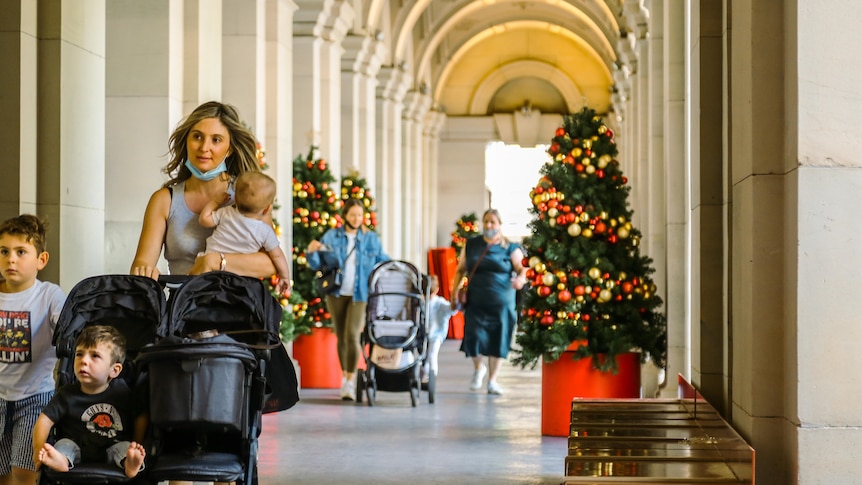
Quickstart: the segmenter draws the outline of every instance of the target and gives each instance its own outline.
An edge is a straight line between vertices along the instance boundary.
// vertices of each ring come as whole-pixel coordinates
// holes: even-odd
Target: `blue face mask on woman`
[[[193,165],[189,159],[186,159],[185,165],[190,171],[193,176],[198,179],[202,181],[208,181],[213,179],[223,172],[227,172],[225,159],[215,168],[206,172],[202,172]]]
[[[483,234],[486,239],[493,239],[498,235],[499,231],[499,229],[495,228],[490,228],[488,229],[484,229]]]

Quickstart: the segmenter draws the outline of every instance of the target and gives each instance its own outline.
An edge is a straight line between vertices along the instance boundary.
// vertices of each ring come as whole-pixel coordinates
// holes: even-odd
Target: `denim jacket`
[[[368,282],[370,274],[377,264],[390,260],[389,256],[382,251],[382,245],[376,232],[359,230],[356,235],[356,244],[355,253],[357,265],[353,300],[359,302],[366,302],[368,298]],[[330,248],[337,255],[339,264],[343,265],[347,255],[347,249],[348,239],[343,228],[334,228],[326,232],[321,238],[320,242]],[[319,269],[322,263],[321,251],[315,251],[306,255],[309,268],[313,270]]]

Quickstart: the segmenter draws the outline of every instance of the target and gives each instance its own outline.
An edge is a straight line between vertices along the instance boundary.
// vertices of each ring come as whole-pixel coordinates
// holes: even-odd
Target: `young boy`
[[[452,309],[449,301],[438,295],[439,287],[439,278],[435,275],[428,275],[428,282],[430,293],[428,319],[428,336],[429,340],[428,353],[428,361],[423,368],[423,382],[427,382],[428,377],[432,371],[436,376],[438,372],[438,354],[443,341],[447,338],[448,330],[448,323],[450,318],[458,312]]]
[[[53,371],[57,359],[52,339],[57,319],[65,301],[64,291],[55,284],[38,280],[37,275],[47,264],[49,257],[46,247],[46,223],[33,215],[25,214],[7,220],[0,225],[0,346],[0,483],[8,485],[32,485],[39,478],[33,456],[32,434],[35,421],[53,395],[55,386]]]
[[[39,417],[33,433],[34,461],[57,471],[65,472],[81,461],[109,461],[123,469],[127,477],[134,478],[143,467],[145,451],[140,442],[144,437],[147,421],[140,399],[136,398],[123,379],[117,379],[122,369],[125,358],[125,339],[114,327],[101,325],[84,327],[76,342],[74,369],[78,381],[61,387]],[[58,441],[52,446],[46,442],[51,429],[56,425]]]
[[[213,233],[207,240],[206,253],[232,253],[236,254],[257,252],[262,248],[266,250],[276,267],[279,277],[278,292],[286,291],[290,286],[289,265],[271,224],[271,213],[276,193],[276,183],[272,178],[260,172],[246,172],[236,177],[235,205],[219,209],[216,202],[209,203],[200,213],[199,222],[202,227],[215,228]],[[222,257],[222,270],[225,270],[224,258]]]

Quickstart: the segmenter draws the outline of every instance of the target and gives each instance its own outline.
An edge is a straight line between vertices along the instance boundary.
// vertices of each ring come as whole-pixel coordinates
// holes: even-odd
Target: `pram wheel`
[[[365,373],[363,370],[359,370],[356,375],[356,403],[362,403],[363,398],[363,394],[365,391],[366,384]]]
[[[432,405],[435,401],[436,385],[436,371],[430,371],[429,373],[427,385],[428,398],[428,402]]]

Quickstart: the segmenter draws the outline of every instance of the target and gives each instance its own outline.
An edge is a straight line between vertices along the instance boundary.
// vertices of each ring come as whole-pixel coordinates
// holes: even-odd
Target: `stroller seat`
[[[257,445],[266,390],[266,371],[271,349],[281,345],[278,330],[282,309],[260,280],[224,272],[212,272],[190,278],[170,295],[168,316],[158,330],[162,340],[141,350],[138,361],[150,375],[150,423],[153,440],[153,454],[148,466],[148,477],[155,481],[235,482],[239,485],[253,484],[256,478]]]
[[[159,283],[151,278],[127,275],[102,275],[84,279],[74,286],[68,295],[58,320],[53,339],[58,359],[57,370],[57,388],[77,381],[74,372],[75,343],[78,336],[85,327],[93,325],[104,325],[116,328],[126,339],[127,353],[122,372],[118,378],[126,380],[130,388],[139,388],[146,385],[146,374],[137,367],[135,359],[142,348],[156,341],[158,326],[166,314],[166,303],[163,291]],[[110,463],[102,462],[81,462],[67,472],[57,472],[44,467],[39,479],[39,484],[72,484],[149,483],[144,473],[133,479],[126,477],[123,470]]]

